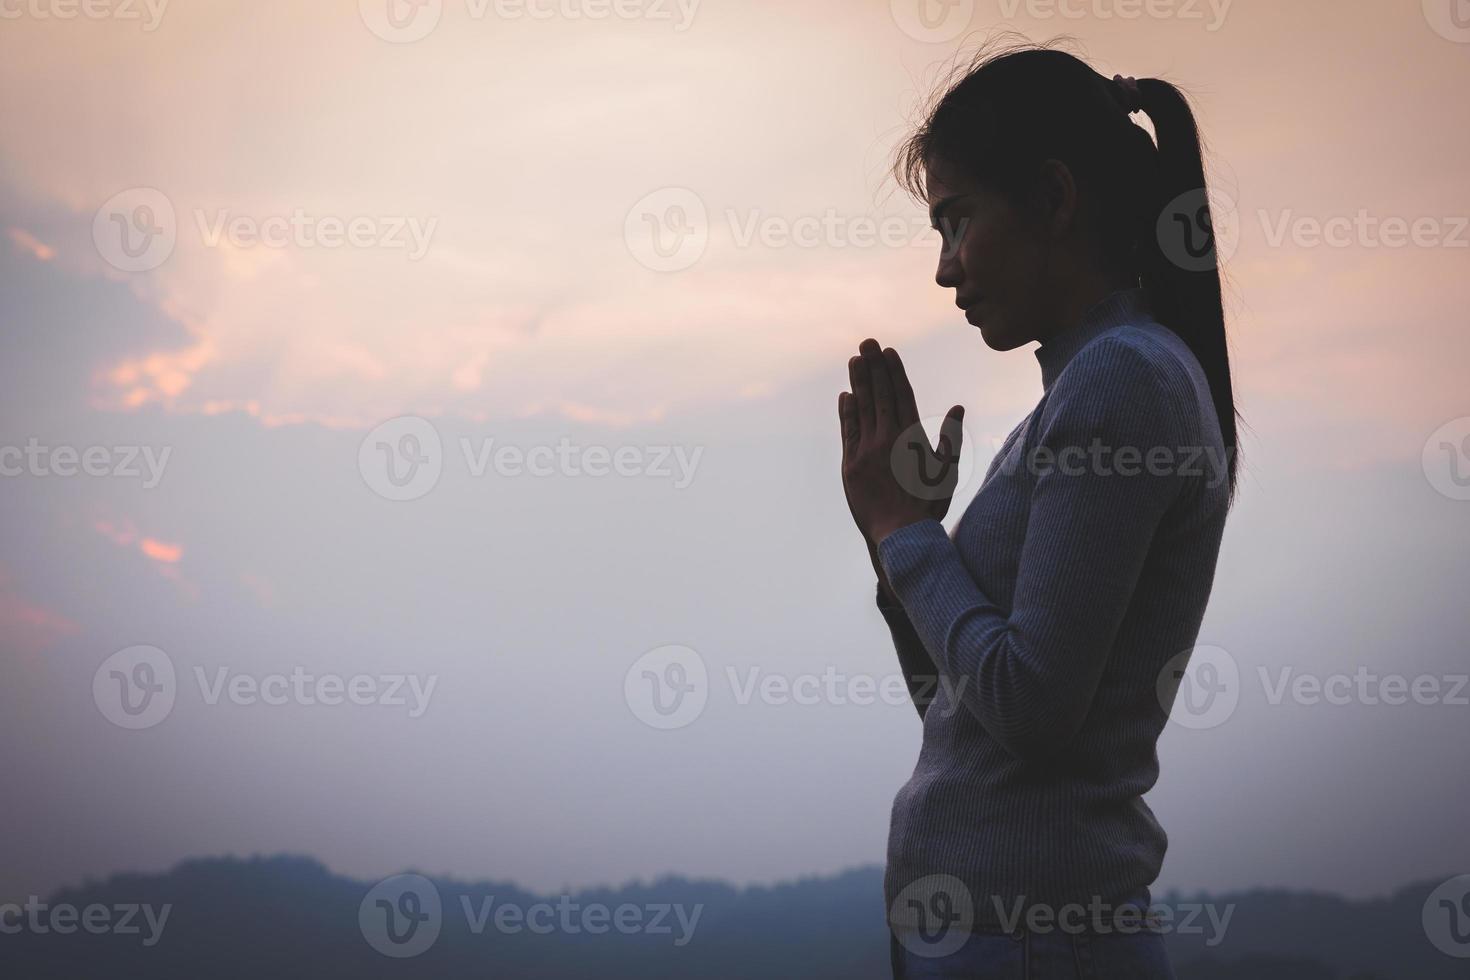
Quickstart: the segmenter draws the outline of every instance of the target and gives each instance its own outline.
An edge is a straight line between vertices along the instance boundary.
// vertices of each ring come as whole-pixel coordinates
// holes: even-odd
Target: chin
[[[1012,331],[1008,331],[1003,324],[988,323],[983,321],[976,325],[979,330],[986,345],[993,350],[1000,352],[1012,350],[1026,343],[1026,339],[1016,337]]]

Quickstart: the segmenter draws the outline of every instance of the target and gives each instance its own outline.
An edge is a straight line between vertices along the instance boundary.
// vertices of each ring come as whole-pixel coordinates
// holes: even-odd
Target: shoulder
[[[1047,396],[1042,425],[1070,422],[1088,429],[1122,431],[1137,435],[1180,436],[1198,426],[1197,365],[1184,340],[1168,328],[1152,321],[1116,326],[1091,339],[1067,364]]]

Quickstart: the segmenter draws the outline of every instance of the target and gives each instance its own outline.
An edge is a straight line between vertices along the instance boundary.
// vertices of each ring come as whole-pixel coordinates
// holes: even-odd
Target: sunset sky
[[[886,176],[893,149],[941,73],[998,30],[1041,42],[1062,35],[1101,72],[1172,79],[1194,98],[1229,251],[1225,287],[1245,466],[1200,642],[1228,651],[1245,680],[1234,716],[1209,730],[1167,729],[1153,805],[1172,842],[1160,885],[1194,889],[1276,884],[1368,894],[1470,867],[1464,824],[1470,705],[1273,703],[1259,672],[1452,678],[1467,669],[1470,496],[1440,444],[1470,438],[1469,18],[1462,0],[1359,4],[1246,0],[810,0],[371,0],[100,2],[87,17],[62,0],[0,1],[0,77],[9,96],[0,137],[0,447],[50,462],[0,476],[0,752],[8,787],[0,898],[202,854],[298,852],[364,878],[411,867],[556,889],[676,872],[764,882],[883,860],[889,806],[918,753],[918,717],[905,704],[742,704],[729,675],[891,675],[897,668],[838,479],[835,401],[857,342],[871,335],[903,351],[925,413],[966,404],[970,451],[980,464],[1041,393],[1033,348],[993,353],[932,280],[938,245],[923,214]],[[211,704],[195,677],[290,675],[437,677],[423,714],[385,705]],[[671,644],[696,650],[711,675],[707,707],[690,725],[659,731],[629,709],[624,679],[643,655]],[[92,682],[110,656],[140,644],[164,650],[178,675],[177,702],[159,724],[129,731],[100,712]],[[368,471],[377,431],[438,438],[436,482],[401,501]],[[510,473],[476,467],[503,447],[573,447],[582,471]],[[105,448],[109,475],[68,475],[56,447]],[[634,475],[595,475],[586,447],[627,451]]]

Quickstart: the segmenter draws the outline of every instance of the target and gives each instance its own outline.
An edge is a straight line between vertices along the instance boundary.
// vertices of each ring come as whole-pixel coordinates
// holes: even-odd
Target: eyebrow
[[[946,196],[933,204],[929,212],[931,229],[939,230],[939,222],[945,210],[954,203],[969,195],[957,193]]]

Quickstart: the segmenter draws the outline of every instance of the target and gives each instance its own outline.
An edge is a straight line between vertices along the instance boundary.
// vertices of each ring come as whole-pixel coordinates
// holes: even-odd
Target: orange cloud
[[[164,564],[175,564],[182,558],[184,550],[181,545],[169,543],[152,537],[141,536],[135,525],[127,520],[116,522],[98,520],[92,525],[95,530],[119,546],[128,547],[136,543],[139,551],[148,558]]]
[[[8,236],[18,247],[40,261],[49,261],[56,256],[55,250],[42,242],[26,230],[13,226],[8,229]]]
[[[0,635],[4,636],[13,650],[26,655],[34,655],[45,651],[65,637],[78,634],[80,626],[58,613],[31,601],[16,592],[13,587],[13,578],[9,570],[0,565]]]
[[[152,538],[144,538],[139,543],[139,549],[146,556],[156,561],[170,564],[178,562],[183,554],[183,546],[166,543]]]
[[[117,524],[104,520],[99,520],[94,522],[93,526],[96,531],[119,546],[126,546],[132,544],[137,538],[137,531],[130,521],[122,521]]]

